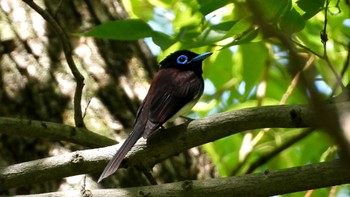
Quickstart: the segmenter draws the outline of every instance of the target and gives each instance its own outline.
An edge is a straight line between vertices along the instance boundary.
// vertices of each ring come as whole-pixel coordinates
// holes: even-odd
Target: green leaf
[[[242,55],[243,65],[243,71],[242,69],[243,74],[243,78],[246,83],[246,89],[245,94],[248,94],[251,90],[252,87],[257,84],[258,81],[260,80],[263,73],[263,69],[266,64],[267,57],[268,55],[268,51],[264,43],[260,42],[259,43],[255,43],[240,45],[239,51],[240,51]]]
[[[212,31],[213,30],[220,31],[226,31],[226,32],[230,30],[239,20],[233,20],[231,21],[227,21],[214,25],[211,26]]]
[[[299,0],[295,3],[306,13],[302,16],[306,19],[308,19],[315,15],[320,11],[323,10],[324,4],[325,4],[325,0]]]
[[[300,31],[305,27],[305,23],[306,23],[303,17],[293,8],[293,9],[288,12],[285,16],[281,18],[281,20],[279,24],[281,29],[286,32],[290,34],[295,33]]]
[[[105,39],[124,40],[135,40],[153,36],[154,32],[152,28],[145,22],[141,20],[135,19],[128,19],[130,20],[125,20],[111,21],[107,22],[95,27],[90,31],[82,35],[87,36],[91,36],[97,38]]]
[[[200,27],[197,25],[185,25],[187,26],[182,26],[178,34],[177,35],[177,40],[183,41],[185,42],[192,41],[196,38],[202,33]]]
[[[253,29],[251,30],[243,33],[245,34],[241,36],[241,37],[225,45],[223,48],[227,48],[236,45],[246,44],[249,43],[254,40],[255,41],[261,41],[263,39],[262,36],[260,38],[262,39],[256,39],[259,35],[259,29]]]
[[[199,11],[204,15],[206,15],[222,7],[231,2],[230,0],[223,0],[219,1],[215,0],[198,0],[199,5],[200,3],[200,7]]]
[[[221,176],[230,176],[230,171],[231,173],[234,167],[234,166],[238,164],[238,154],[242,140],[242,135],[238,134],[238,135],[226,137],[218,140],[212,143],[209,143],[203,146],[204,150],[208,153],[215,164],[216,165]]]
[[[185,30],[181,40],[183,43],[187,42],[186,44],[187,48],[195,48],[203,46],[212,45],[219,41],[234,35],[231,35],[237,33],[236,37],[240,35],[246,28],[244,27],[245,25],[250,26],[249,22],[248,24],[248,19],[244,19],[244,20],[227,21],[216,25],[213,25],[203,30],[195,26],[191,28],[187,27]],[[199,35],[197,34],[200,33]]]
[[[153,42],[157,45],[163,50],[165,50],[171,46],[171,45],[175,43],[175,42],[171,37],[166,34],[162,33],[163,32],[154,31],[152,37]]]
[[[238,36],[246,31],[252,26],[251,19],[250,17],[246,17],[248,18],[244,18],[234,23],[233,24],[225,36],[225,38],[231,37],[233,36],[237,37]]]
[[[122,4],[123,6],[131,17],[132,18],[139,18],[145,21],[151,20],[154,10],[154,9],[152,5],[149,1],[131,0],[122,0]]]
[[[222,40],[225,35],[225,34],[222,33],[208,28],[209,29],[204,30],[201,34],[195,37],[188,43],[187,43],[189,48],[195,48],[203,46],[213,45],[214,43],[219,41]]]
[[[258,6],[262,12],[263,16],[260,16],[265,19],[263,20],[273,21],[277,21],[287,12],[291,9],[292,5],[292,4],[291,0],[255,0],[256,7],[257,6]]]
[[[341,30],[345,37],[350,38],[350,28],[349,24],[350,20],[348,19],[347,18],[345,22],[345,19],[343,23],[341,26]]]
[[[224,49],[219,51],[214,61],[208,66],[204,67],[204,77],[210,79],[216,88],[220,88],[228,81],[233,78],[232,73],[232,68],[234,65],[232,52],[228,49]]]

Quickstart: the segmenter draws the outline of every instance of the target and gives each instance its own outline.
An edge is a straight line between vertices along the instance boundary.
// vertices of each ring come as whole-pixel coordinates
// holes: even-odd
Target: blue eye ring
[[[176,60],[176,61],[178,64],[182,64],[182,65],[187,63],[188,61],[188,57],[185,55],[180,55]]]

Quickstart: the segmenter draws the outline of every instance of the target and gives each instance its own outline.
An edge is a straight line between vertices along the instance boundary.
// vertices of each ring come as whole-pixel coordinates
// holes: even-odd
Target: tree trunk
[[[7,0],[2,2],[1,11],[1,21],[6,28],[2,28],[1,33],[2,48],[0,73],[1,79],[0,97],[1,101],[0,116],[14,117],[49,121],[68,124],[73,124],[73,108],[72,103],[75,87],[74,79],[67,65],[57,34],[45,20],[33,10],[20,1]],[[129,131],[132,125],[132,120],[142,97],[136,90],[140,85],[146,90],[148,79],[156,69],[157,65],[149,50],[142,41],[126,42],[103,40],[95,40],[89,38],[70,36],[74,59],[80,71],[85,76],[85,84],[81,108],[86,109],[85,123],[88,128],[97,132],[106,131],[115,131],[104,133],[110,135],[124,131]],[[83,32],[107,20],[117,20],[129,17],[118,1],[51,1],[37,2],[37,3],[51,13],[68,34]],[[43,140],[1,135],[1,153],[2,166],[45,157],[51,155],[55,147],[64,147],[69,150],[73,145]],[[57,190],[61,181],[44,183],[35,187],[19,188],[15,193],[26,193],[50,191]]]

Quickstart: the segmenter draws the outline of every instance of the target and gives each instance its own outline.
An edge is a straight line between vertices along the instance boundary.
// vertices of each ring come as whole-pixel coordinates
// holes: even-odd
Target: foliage
[[[137,0],[128,1],[124,0],[124,4],[131,15],[132,19],[123,21],[112,21],[101,25],[84,34],[100,38],[123,40],[131,40],[151,37],[153,41],[162,51],[159,55],[159,59],[173,51],[184,48],[193,50],[197,52],[212,51],[216,52],[204,64],[204,76],[206,80],[206,91],[199,104],[195,109],[198,115],[203,116],[219,112],[249,107],[276,104],[288,104],[305,103],[308,95],[299,88],[300,82],[295,85],[291,82],[297,78],[290,75],[287,65],[290,61],[287,49],[277,40],[263,33],[254,20],[254,15],[248,7],[245,1],[186,0],[182,1],[158,0],[141,1]],[[344,83],[348,84],[350,73],[346,68],[350,31],[349,7],[344,1],[306,0],[263,0],[252,0],[260,9],[263,15],[259,16],[262,20],[291,38],[299,54],[311,61],[309,68],[318,77],[313,79],[318,90],[326,98],[340,93],[340,89],[335,87],[339,84],[338,77]],[[264,129],[231,136],[203,146],[217,167],[221,176],[228,176],[245,173],[249,166],[260,157],[275,149],[285,142],[301,133],[302,129]],[[336,157],[336,152],[333,147],[333,143],[326,134],[316,130],[306,138],[293,145],[280,154],[272,158],[265,164],[260,165],[255,171],[262,171],[266,169],[277,169],[314,163]],[[314,193],[325,196],[330,190],[324,189]],[[295,196],[304,195],[304,192],[290,195]],[[325,36],[324,31],[328,36],[329,41],[325,42]],[[340,187],[338,191],[349,191]]]

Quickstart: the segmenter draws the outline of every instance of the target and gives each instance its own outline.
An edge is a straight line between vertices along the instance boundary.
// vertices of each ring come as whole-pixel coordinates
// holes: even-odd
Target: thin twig
[[[327,0],[326,3],[325,9],[324,26],[322,31],[320,35],[322,44],[323,44],[323,49],[324,51],[323,58],[337,80],[337,84],[334,90],[334,92],[339,85],[343,91],[345,87],[341,80],[340,76],[337,73],[329,59],[327,51],[327,45],[328,37],[327,32],[328,14],[328,9],[330,1],[331,0]]]
[[[153,176],[150,171],[144,168],[143,170],[142,168],[142,172],[145,176],[151,185],[156,185],[158,184],[156,180]]]
[[[57,16],[57,14],[61,6],[63,1],[61,0],[59,0],[59,1],[56,7],[53,11],[53,17],[56,18]]]
[[[323,56],[314,51],[308,47],[294,40],[292,40],[294,44],[295,44],[300,47],[306,50],[320,58],[323,58]]]
[[[72,55],[72,48],[69,41],[68,37],[66,33],[52,16],[51,14],[44,10],[40,7],[32,0],[23,0],[24,4],[25,3],[29,6],[45,19],[53,28],[61,41],[63,48],[64,53],[69,67],[77,83],[74,98],[74,118],[76,127],[85,127],[83,120],[81,106],[81,102],[82,94],[84,83],[84,78],[80,72],[79,71],[74,62]]]
[[[292,80],[290,85],[288,87],[286,91],[283,95],[279,103],[281,105],[286,104],[286,102],[289,97],[297,85],[299,81],[301,73],[310,68],[314,60],[314,56],[311,56],[307,61],[305,64],[303,71],[297,73]]]
[[[348,69],[350,60],[350,43],[349,41],[347,48],[348,53],[340,75],[340,76],[342,80],[344,76],[347,69]],[[341,91],[340,95],[339,95],[335,96],[339,98],[343,96],[339,96],[342,95],[344,95],[347,101],[348,96],[349,88],[348,89],[349,84]],[[336,92],[338,85],[338,83],[337,83],[333,86],[331,94],[330,93],[329,97],[331,100],[334,96]]]
[[[314,129],[307,129],[307,130],[288,140],[283,144],[275,149],[269,153],[263,156],[259,157],[259,159],[252,163],[249,167],[245,173],[246,174],[252,173],[252,172],[260,166],[264,164],[268,161],[273,158],[280,153],[303,139],[304,139],[311,134]]]
[[[92,100],[92,99],[91,97],[88,101],[88,102],[84,110],[83,116],[83,120],[84,119],[87,113],[87,110]]]

